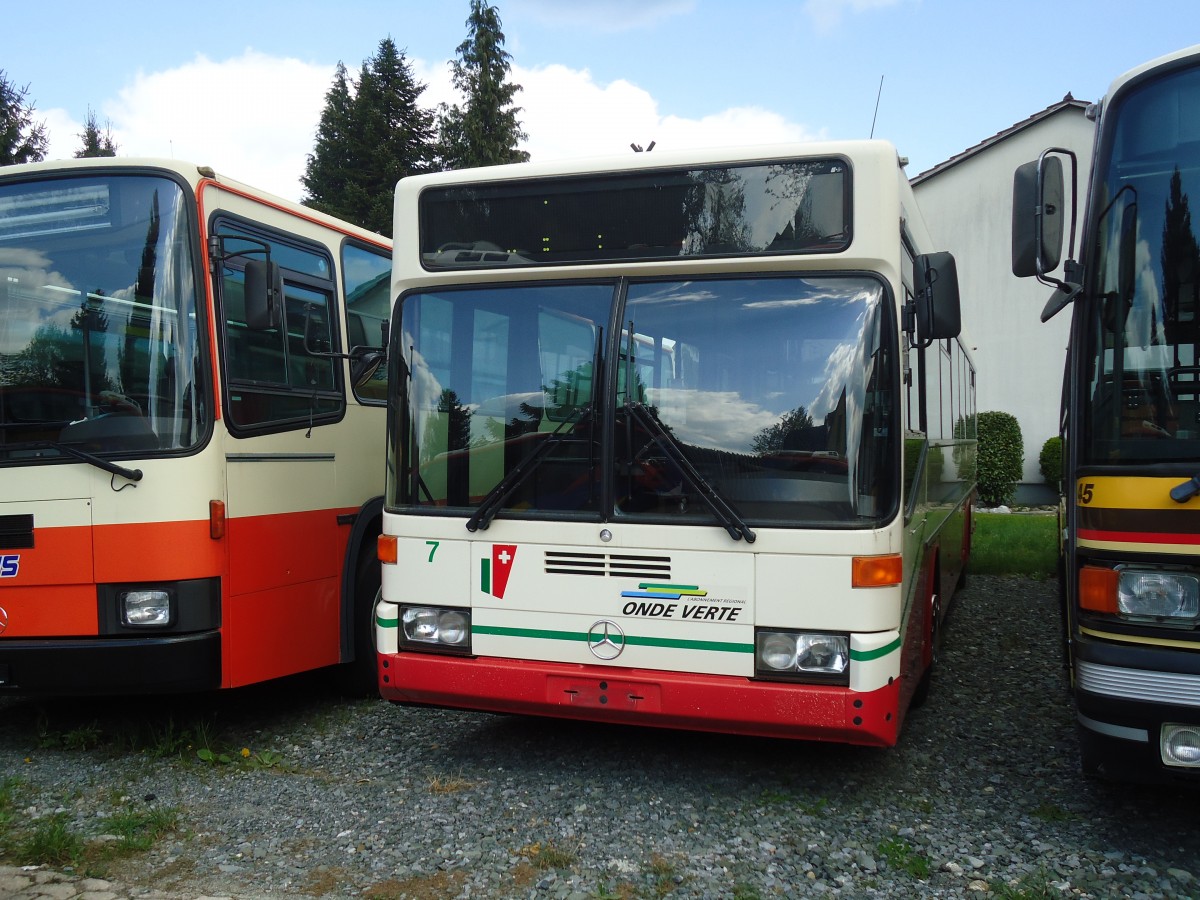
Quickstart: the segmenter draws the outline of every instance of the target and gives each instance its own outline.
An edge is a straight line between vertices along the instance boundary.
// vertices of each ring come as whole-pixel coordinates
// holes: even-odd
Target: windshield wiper
[[[564,429],[569,425],[574,426],[591,417],[591,402],[578,408],[576,414],[560,423],[557,427],[484,496],[473,515],[467,520],[466,527],[468,531],[486,530],[492,520],[512,493],[523,484],[530,474],[537,469],[543,459],[559,444],[566,439],[563,435]]]
[[[749,543],[756,541],[756,535],[737,512],[695,468],[674,439],[642,404],[626,399],[625,409],[650,433],[654,440],[679,468],[683,476],[692,486],[701,499],[734,540],[744,539]]]
[[[136,483],[142,479],[144,473],[139,469],[130,469],[116,464],[90,453],[56,441],[37,441],[20,445],[32,449],[53,449],[94,466],[113,475],[119,475]],[[11,445],[6,449],[14,449]]]

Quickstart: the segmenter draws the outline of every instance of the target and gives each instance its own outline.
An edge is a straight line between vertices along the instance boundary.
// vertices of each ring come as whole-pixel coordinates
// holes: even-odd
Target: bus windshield
[[[402,298],[393,373],[398,409],[398,473],[389,485],[389,503],[416,511],[472,514],[484,502],[511,516],[584,517],[701,525],[724,524],[705,495],[712,491],[733,510],[733,521],[775,526],[870,527],[886,521],[898,508],[896,332],[883,284],[872,277],[844,275],[502,285],[411,293]]]
[[[52,458],[74,459],[55,449],[56,444],[94,454],[182,450],[196,445],[205,434],[207,410],[198,385],[203,376],[198,345],[192,231],[181,186],[168,179],[148,175],[85,176],[0,185],[0,463]]]
[[[1200,455],[1200,219],[1192,219],[1191,196],[1200,199],[1200,69],[1172,73],[1133,89],[1105,114],[1112,118],[1111,139],[1098,149],[1097,168],[1100,174],[1093,203],[1097,213],[1091,280],[1097,291],[1088,300],[1088,343],[1091,360],[1086,383],[1083,460],[1095,464],[1126,462],[1193,461]]]

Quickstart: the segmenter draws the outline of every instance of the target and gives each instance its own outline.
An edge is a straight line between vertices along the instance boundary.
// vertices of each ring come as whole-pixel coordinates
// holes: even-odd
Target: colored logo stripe
[[[622,591],[620,596],[628,598],[653,599],[680,599],[685,596],[694,597],[706,597],[708,592],[695,585],[680,585],[645,583],[639,583],[639,590],[633,591]]]

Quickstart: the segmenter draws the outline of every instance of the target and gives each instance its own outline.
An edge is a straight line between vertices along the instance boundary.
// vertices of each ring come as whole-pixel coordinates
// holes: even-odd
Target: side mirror
[[[250,329],[258,331],[278,328],[282,321],[283,285],[281,269],[277,263],[266,260],[250,260],[246,263],[244,275],[244,297],[246,324]]]
[[[960,296],[955,259],[949,251],[918,255],[914,267],[916,322],[917,338],[920,343],[926,345],[934,340],[957,337],[961,330]]]
[[[1017,277],[1041,276],[1056,269],[1061,259],[1064,226],[1064,180],[1062,164],[1060,157],[1044,155],[1040,160],[1020,165],[1014,173],[1012,223],[1012,272]]]

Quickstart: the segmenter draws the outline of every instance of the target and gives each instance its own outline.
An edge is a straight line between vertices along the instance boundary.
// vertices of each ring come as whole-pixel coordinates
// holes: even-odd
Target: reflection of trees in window
[[[1161,254],[1166,329],[1171,341],[1194,343],[1198,338],[1196,317],[1200,299],[1200,249],[1192,226],[1188,194],[1182,192],[1181,172],[1177,166],[1170,180],[1170,188],[1166,205]]]
[[[752,249],[750,229],[746,219],[746,188],[741,173],[730,169],[713,169],[696,172],[697,189],[690,193],[687,201],[688,231],[685,254],[724,252],[747,252]]]
[[[149,307],[153,305],[155,289],[157,262],[157,251],[160,233],[159,191],[155,190],[152,196],[145,239],[134,289],[133,305],[130,320],[130,326],[137,320],[138,327],[127,327],[119,362],[119,369],[122,383],[121,390],[145,390],[149,393],[153,393],[150,387],[150,367],[145,338],[142,334],[141,322],[150,323]]]
[[[464,449],[469,446],[471,433],[470,425],[471,417],[471,410],[459,401],[456,392],[451,389],[444,389],[440,397],[437,411],[446,415],[447,429],[447,438],[446,449],[451,451]]]
[[[804,445],[804,436],[814,428],[814,420],[802,405],[786,413],[776,424],[761,429],[752,439],[751,445],[753,450],[760,455],[767,455],[793,449],[815,449]]]

